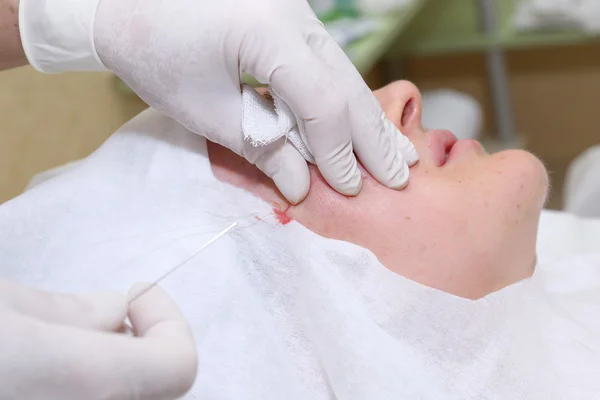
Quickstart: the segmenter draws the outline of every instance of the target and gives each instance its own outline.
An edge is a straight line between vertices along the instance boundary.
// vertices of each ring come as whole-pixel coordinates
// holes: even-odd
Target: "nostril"
[[[401,122],[402,127],[406,127],[408,125],[415,114],[416,108],[416,103],[415,101],[412,97],[405,105],[402,113]]]

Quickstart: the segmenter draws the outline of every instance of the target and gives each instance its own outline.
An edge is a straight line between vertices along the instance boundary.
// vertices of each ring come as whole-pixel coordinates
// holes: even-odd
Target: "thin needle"
[[[160,277],[153,283],[129,300],[129,304],[136,300],[147,292],[154,287],[164,279],[187,263],[209,246],[215,242],[226,234],[236,226],[237,226],[238,222],[234,222],[228,227],[219,233],[217,235],[207,242],[188,258],[178,264]]]

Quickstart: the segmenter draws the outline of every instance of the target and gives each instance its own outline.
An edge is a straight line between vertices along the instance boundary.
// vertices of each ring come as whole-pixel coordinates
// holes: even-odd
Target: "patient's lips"
[[[432,156],[436,166],[443,166],[446,162],[446,154],[451,151],[452,147],[456,144],[458,140],[455,135],[451,132],[447,130],[436,130],[428,132],[427,136],[427,140],[428,146],[431,151]]]

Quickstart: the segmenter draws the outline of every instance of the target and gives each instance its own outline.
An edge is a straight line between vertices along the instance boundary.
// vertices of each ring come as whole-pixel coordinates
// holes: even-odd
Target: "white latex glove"
[[[243,71],[263,82],[270,83],[286,103],[305,120],[309,146],[324,177],[333,188],[346,195],[357,195],[361,187],[361,176],[353,151],[369,172],[384,185],[398,190],[407,185],[409,174],[408,166],[417,162],[418,156],[414,147],[383,115],[381,107],[361,77],[342,50],[330,37],[305,0],[21,0],[20,18],[22,41],[30,63],[43,72],[102,69],[103,65],[117,74],[146,102],[192,130],[244,157],[272,178],[284,196],[292,203],[302,201],[309,189],[310,181],[307,163],[291,144],[282,139],[268,146],[257,148],[243,140],[240,78]]]
[[[196,372],[196,349],[187,323],[173,301],[160,289],[154,288],[133,302],[128,310],[126,296],[108,293],[85,296],[69,296],[50,293],[15,284],[0,278],[0,399],[54,400],[87,399],[172,399],[182,396],[192,385]],[[115,332],[122,326],[128,314],[136,333],[136,337]],[[135,287],[131,293],[139,293],[140,287]]]

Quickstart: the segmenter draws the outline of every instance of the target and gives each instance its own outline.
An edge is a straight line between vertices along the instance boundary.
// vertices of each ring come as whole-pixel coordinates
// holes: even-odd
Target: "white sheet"
[[[564,209],[568,212],[582,217],[593,218],[600,218],[600,144],[589,148],[580,155],[570,164],[568,169],[564,187]]]
[[[198,248],[210,235],[226,227],[233,217],[248,217],[242,227],[219,241],[162,285],[174,296],[193,325],[201,362],[197,381],[188,399],[330,399],[348,400],[413,398],[438,399],[597,399],[600,392],[600,257],[594,248],[600,235],[600,223],[549,213],[543,216],[540,231],[540,265],[534,277],[477,301],[464,300],[414,283],[385,269],[369,251],[348,243],[323,239],[294,222],[283,226],[270,218],[271,206],[241,190],[216,181],[210,169],[204,140],[154,111],[147,111],[116,133],[98,151],[71,170],[51,179],[0,207],[0,253],[4,276],[56,290],[80,291],[99,288],[127,289],[134,282],[154,279]],[[264,222],[257,222],[251,214],[259,214]]]
[[[477,139],[481,136],[483,123],[483,111],[481,106],[476,99],[467,94],[449,89],[438,89],[436,90],[423,92],[422,97],[423,106],[422,117],[422,125],[428,129],[446,129],[451,131],[456,135],[458,139]]]

